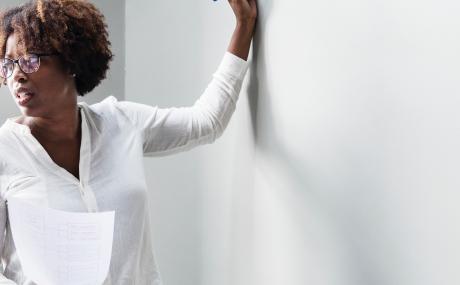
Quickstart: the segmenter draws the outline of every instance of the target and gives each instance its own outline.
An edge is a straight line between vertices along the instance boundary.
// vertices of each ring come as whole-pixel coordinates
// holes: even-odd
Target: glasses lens
[[[37,71],[39,67],[40,63],[39,57],[35,55],[31,54],[29,55],[27,55],[19,59],[19,64],[23,72],[24,71],[26,73],[32,73]]]
[[[8,78],[12,74],[14,67],[14,63],[12,60],[4,58],[4,59],[1,60],[0,65],[0,76],[3,78]]]

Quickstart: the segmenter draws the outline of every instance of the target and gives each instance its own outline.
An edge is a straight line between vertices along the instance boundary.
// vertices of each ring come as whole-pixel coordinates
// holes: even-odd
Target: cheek
[[[29,78],[30,83],[38,88],[43,89],[51,90],[54,89],[59,89],[59,86],[61,86],[66,84],[66,80],[65,75],[57,70],[53,69],[42,69],[44,70],[39,70],[39,71],[30,75]]]
[[[35,86],[37,92],[40,96],[42,101],[50,102],[50,103],[68,99],[69,92],[71,88],[68,79],[59,74],[54,76],[42,78],[35,80],[33,86]]]

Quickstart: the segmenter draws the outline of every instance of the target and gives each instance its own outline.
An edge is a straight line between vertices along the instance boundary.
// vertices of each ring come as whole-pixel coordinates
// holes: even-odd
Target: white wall
[[[14,102],[9,92],[7,87],[3,85],[0,85],[0,122],[3,123],[6,118],[15,116],[19,114],[19,111]],[[0,3],[0,9],[4,9],[7,7],[11,7],[17,5],[22,2],[16,0],[2,0]]]
[[[457,270],[460,264],[458,192],[459,145],[458,116],[459,39],[457,35],[460,20],[455,13],[460,5],[452,1],[423,1],[403,0],[374,3],[363,1],[260,1],[260,19],[254,47],[253,63],[236,113],[223,137],[213,145],[174,157],[148,161],[153,204],[152,213],[155,226],[159,261],[168,284],[281,284],[363,284],[455,284],[460,282]],[[166,105],[186,105],[194,100],[217,64],[221,49],[226,47],[233,23],[226,2],[190,4],[186,1],[159,3],[127,8],[127,35],[133,32],[129,20],[152,21],[153,38],[147,41],[146,50],[155,51],[154,60],[161,70],[147,76],[145,69],[139,69],[141,84],[153,83],[154,95],[127,95],[127,99]],[[139,50],[140,43],[134,33],[126,51]],[[131,78],[128,58],[127,90],[137,82]]]
[[[200,2],[183,0],[177,1],[145,1],[126,1],[126,100],[163,107],[192,105],[205,89],[225,52],[226,46],[232,31],[232,15],[227,3]],[[209,181],[213,181],[219,172],[213,171],[210,178],[205,168],[206,158],[211,152],[212,147],[208,145],[188,152],[162,158],[149,158],[145,160],[150,196],[151,217],[155,252],[165,284],[204,284],[207,277],[205,273],[213,262],[209,257],[208,226],[203,220],[204,212],[210,207],[206,203],[210,191],[221,194],[221,189],[213,189],[208,186]],[[224,134],[221,143],[231,138],[231,134]],[[213,239],[211,245],[220,244],[223,240]],[[227,163],[224,167],[228,168],[233,165]],[[226,238],[225,234],[218,237]],[[207,21],[208,17],[212,22]]]
[[[460,135],[458,131],[459,111],[460,39],[458,35],[460,20],[456,14],[460,5],[453,1],[437,1],[393,0],[382,2],[354,1],[261,1],[261,27],[257,36],[255,62],[252,72],[251,89],[257,97],[256,154],[254,192],[254,284],[387,284],[459,284],[460,249],[459,198]]]

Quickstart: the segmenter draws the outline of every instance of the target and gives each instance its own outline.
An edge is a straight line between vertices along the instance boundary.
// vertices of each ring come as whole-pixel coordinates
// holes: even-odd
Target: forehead
[[[15,35],[14,33],[10,35],[7,40],[5,50],[5,57],[16,57],[24,54],[24,49],[20,43],[18,42],[16,34]]]

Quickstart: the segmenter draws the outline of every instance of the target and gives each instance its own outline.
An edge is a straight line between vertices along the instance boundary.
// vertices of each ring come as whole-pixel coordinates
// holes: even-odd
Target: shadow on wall
[[[319,212],[325,222],[336,236],[331,238],[331,244],[337,244],[342,252],[336,254],[344,256],[354,262],[354,268],[349,268],[351,275],[357,274],[350,279],[360,280],[356,284],[383,284],[381,276],[371,268],[372,264],[366,247],[356,243],[359,233],[367,231],[359,224],[360,218],[351,215],[352,221],[346,221],[346,215],[342,215],[344,209],[335,201],[327,197],[328,180],[332,172],[328,172],[325,176],[318,177],[317,171],[309,161],[302,160],[286,146],[275,127],[277,119],[281,115],[272,105],[272,96],[283,96],[283,94],[273,94],[266,83],[275,80],[267,75],[267,61],[270,55],[266,53],[266,41],[267,25],[273,9],[273,0],[259,0],[259,16],[254,37],[252,51],[252,62],[250,70],[250,78],[246,91],[248,99],[251,117],[252,131],[256,151],[255,155],[263,158],[267,158],[271,165],[288,184],[283,185],[283,194],[290,198],[284,202],[293,203],[284,207],[290,211],[289,216],[302,227],[299,233],[304,234],[306,239],[310,239],[306,235],[311,230],[308,216],[313,212]],[[336,265],[352,266],[345,263],[340,263],[340,256]],[[299,248],[299,254],[310,255]],[[357,233],[353,233],[348,227],[355,229]],[[334,270],[329,271],[325,268],[324,272],[334,272]],[[349,280],[342,284],[350,284]],[[256,163],[262,161],[256,158]],[[259,199],[255,195],[252,199]]]
[[[259,1],[259,16],[253,42],[252,57],[252,62],[250,70],[250,80],[248,84],[247,91],[251,117],[253,137],[255,142],[255,146],[258,154],[270,156],[273,160],[280,164],[280,168],[285,170],[296,189],[300,189],[307,190],[307,178],[301,162],[292,154],[288,150],[279,138],[276,129],[269,127],[275,125],[276,116],[271,101],[271,96],[273,96],[264,84],[270,80],[267,76],[266,61],[268,57],[266,53],[263,41],[264,41],[267,23],[273,8],[273,0]],[[302,191],[304,195],[306,191]]]

